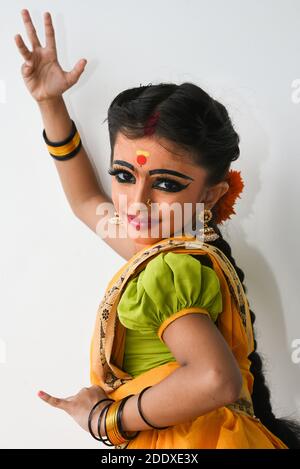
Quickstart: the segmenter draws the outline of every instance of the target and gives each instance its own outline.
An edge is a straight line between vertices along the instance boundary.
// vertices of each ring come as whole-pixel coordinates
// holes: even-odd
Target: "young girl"
[[[40,108],[44,125],[43,136],[58,171],[66,196],[75,215],[98,234],[106,218],[105,212],[99,216],[99,207],[111,204],[115,212],[109,219],[116,229],[103,236],[104,241],[127,261],[110,281],[98,309],[91,345],[91,386],[68,398],[56,398],[40,390],[39,396],[51,405],[64,410],[96,439],[116,448],[300,448],[300,426],[293,420],[277,419],[272,411],[269,393],[262,370],[262,362],[256,350],[253,326],[255,315],[249,308],[243,272],[236,264],[218,226],[234,212],[233,206],[244,185],[239,172],[231,170],[231,163],[239,157],[239,137],[224,106],[193,83],[148,85],[125,90],[116,96],[108,109],[108,122],[111,150],[112,201],[101,190],[74,123],[70,118],[62,97],[63,93],[77,82],[84,69],[86,60],[80,60],[70,73],[63,71],[58,62],[53,28],[50,13],[44,15],[46,46],[42,48],[27,9],[21,12],[32,47],[30,52],[19,34],[14,37],[23,59],[22,75],[28,89]],[[175,206],[185,212],[186,205],[191,208],[189,222],[192,229],[187,230],[186,218],[163,210]],[[199,219],[204,221],[204,229],[193,230]],[[205,204],[198,218],[197,203]],[[121,202],[121,196],[126,198],[126,208]],[[142,208],[136,212],[135,204]]]

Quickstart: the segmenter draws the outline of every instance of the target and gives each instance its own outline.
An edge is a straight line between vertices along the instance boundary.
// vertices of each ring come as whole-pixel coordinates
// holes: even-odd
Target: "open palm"
[[[25,61],[21,66],[21,70],[24,81],[30,93],[36,101],[41,101],[57,97],[61,95],[68,89],[76,83],[82,73],[87,62],[85,59],[80,59],[69,73],[64,71],[58,62],[54,30],[50,13],[45,11],[44,15],[45,37],[45,47],[42,47],[33,24],[28,10],[24,9],[21,12],[26,31],[32,46],[32,52],[27,47],[19,33],[14,38],[19,51]]]

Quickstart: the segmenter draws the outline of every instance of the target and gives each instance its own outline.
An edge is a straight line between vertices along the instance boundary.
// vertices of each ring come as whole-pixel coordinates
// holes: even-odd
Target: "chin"
[[[150,237],[138,236],[140,237],[136,237],[132,238],[135,243],[141,245],[147,245],[154,244],[164,238],[160,237]]]
[[[153,229],[153,235],[151,235],[151,229],[144,229],[136,231],[134,227],[128,225],[128,236],[137,244],[142,246],[145,245],[150,245],[158,242],[163,239],[175,236],[174,233],[174,226],[171,230],[167,225],[165,228],[165,235],[163,235],[163,230],[161,225],[159,229]]]

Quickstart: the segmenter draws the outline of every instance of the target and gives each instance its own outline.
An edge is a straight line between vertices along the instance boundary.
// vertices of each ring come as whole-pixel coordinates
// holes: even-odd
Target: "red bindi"
[[[143,165],[145,164],[147,160],[145,156],[143,155],[138,155],[137,158],[137,162],[139,165]]]
[[[141,166],[145,165],[147,161],[147,157],[151,156],[149,155],[151,154],[147,151],[138,150],[137,153],[136,151],[137,156],[136,160],[139,165]]]

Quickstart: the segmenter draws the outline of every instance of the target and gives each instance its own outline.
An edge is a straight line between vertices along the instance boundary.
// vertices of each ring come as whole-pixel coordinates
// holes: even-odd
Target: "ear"
[[[221,197],[227,192],[229,188],[229,184],[225,181],[223,181],[211,187],[210,187],[205,191],[204,196],[201,201],[201,202],[205,204],[205,208],[210,209],[214,206]]]

